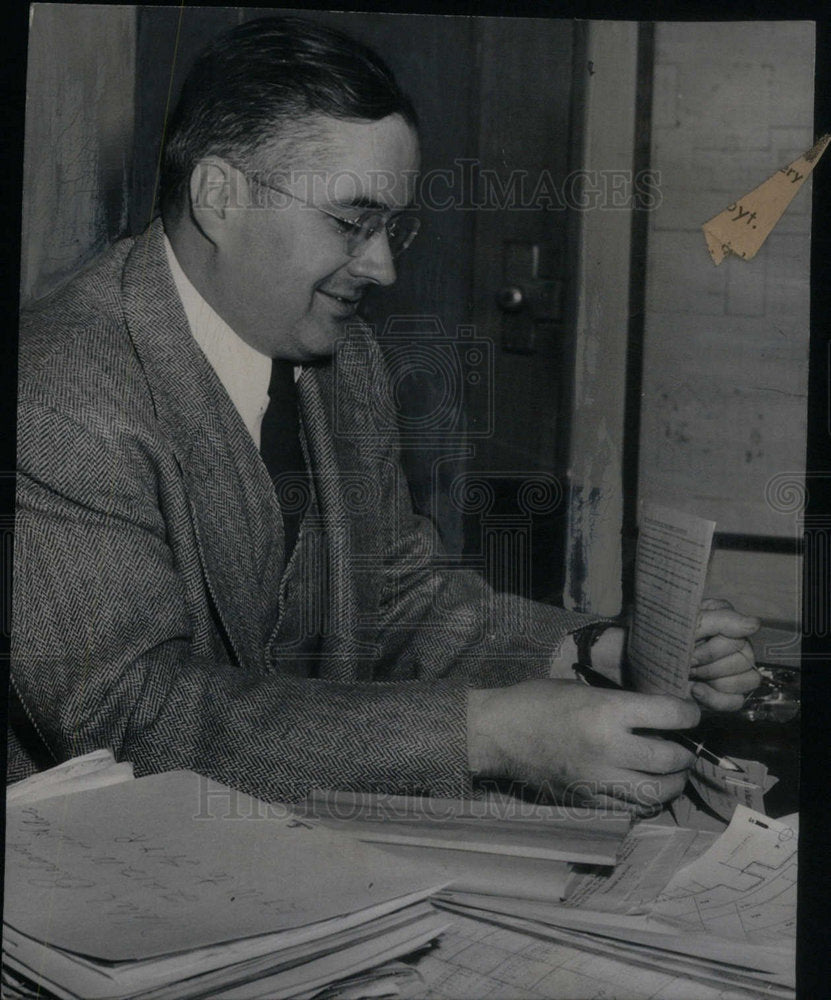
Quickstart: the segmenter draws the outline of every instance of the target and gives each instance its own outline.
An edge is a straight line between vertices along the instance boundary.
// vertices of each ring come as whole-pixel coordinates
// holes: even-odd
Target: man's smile
[[[355,311],[362,298],[362,294],[338,294],[332,291],[328,291],[319,288],[315,290],[327,299],[333,309],[340,312],[344,315],[350,315]]]

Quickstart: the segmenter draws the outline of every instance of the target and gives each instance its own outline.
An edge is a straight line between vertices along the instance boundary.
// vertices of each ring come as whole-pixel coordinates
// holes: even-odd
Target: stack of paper
[[[698,831],[639,827],[631,834],[619,864],[614,869],[586,871],[571,885],[567,900],[559,904],[497,897],[446,890],[439,899],[449,910],[644,966],[717,985],[763,990],[766,996],[791,997],[794,989],[797,845],[795,828],[738,805],[727,830],[720,836]]]
[[[572,861],[601,864],[614,864],[632,822],[628,812],[599,810],[591,807],[565,807],[533,805],[514,798],[477,800],[445,799],[328,791],[316,791],[296,810],[321,825],[345,831],[365,842],[453,850],[556,861]]]
[[[286,807],[266,804],[190,772],[178,771],[32,801],[16,792],[7,811],[3,954],[5,992],[9,995],[49,995],[87,1000],[182,1000],[206,996],[236,1000],[309,996],[326,986],[419,948],[436,936],[447,923],[426,901],[441,883],[432,872],[400,862],[393,869],[379,852],[293,815]]]
[[[536,806],[514,798],[462,800],[320,791],[314,793],[298,808],[315,822],[370,843],[398,859],[429,866],[457,890],[545,901],[559,901],[565,892],[572,862],[614,866],[632,822],[629,814],[588,808]]]
[[[51,769],[31,776],[8,787],[6,791],[6,807],[19,803],[39,801],[56,796],[131,781],[134,777],[132,764],[128,762],[117,763],[109,749],[99,749],[67,761]]]

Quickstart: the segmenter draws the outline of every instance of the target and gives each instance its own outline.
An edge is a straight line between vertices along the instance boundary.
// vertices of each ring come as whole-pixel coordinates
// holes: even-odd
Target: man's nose
[[[397,275],[386,232],[382,228],[368,240],[359,254],[351,259],[348,270],[354,276],[370,280],[382,286],[389,286],[395,282]]]

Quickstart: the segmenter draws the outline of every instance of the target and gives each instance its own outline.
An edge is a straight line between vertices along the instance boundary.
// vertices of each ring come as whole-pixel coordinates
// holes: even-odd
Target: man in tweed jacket
[[[639,802],[639,781],[649,778],[653,801],[679,793],[692,758],[681,746],[631,734],[632,726],[685,727],[699,717],[693,701],[588,689],[566,678],[574,654],[573,632],[592,619],[492,592],[476,574],[436,570],[437,542],[428,522],[413,515],[387,413],[385,373],[377,346],[355,320],[363,291],[395,280],[393,254],[412,234],[398,216],[409,200],[418,154],[414,112],[377,56],[334,32],[288,19],[248,23],[214,44],[193,70],[167,136],[162,215],[141,237],[116,244],[100,261],[31,311],[23,325],[20,357],[18,514],[16,527],[10,776],[105,745],[141,773],[187,767],[267,799],[295,800],[317,785],[467,795],[473,774],[513,777],[562,790],[577,780],[588,799]],[[238,387],[256,385],[270,359],[296,367],[302,443],[311,483],[294,552],[287,553],[284,519],[293,497],[277,490],[257,450],[261,412]],[[758,678],[746,659],[752,620],[720,609],[703,614],[697,699],[718,708],[734,708]],[[611,628],[597,645],[598,665],[615,676],[623,638]],[[324,191],[300,182],[311,170],[328,179]],[[200,338],[207,326],[220,341],[215,355]]]

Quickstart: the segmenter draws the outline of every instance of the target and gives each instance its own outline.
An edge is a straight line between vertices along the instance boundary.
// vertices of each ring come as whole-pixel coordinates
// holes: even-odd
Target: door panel
[[[486,478],[494,493],[493,530],[503,520],[505,536],[520,544],[516,533],[528,532],[521,544],[529,546],[530,572],[525,577],[534,597],[561,598],[568,426],[564,426],[563,396],[567,399],[571,349],[565,308],[569,293],[570,265],[567,244],[574,28],[572,22],[560,20],[477,18],[478,69],[476,106],[478,155],[481,165],[484,208],[476,213],[473,253],[473,319],[479,334],[494,344],[493,411],[482,394],[472,400],[470,420],[473,429],[491,422],[494,434],[478,438],[469,465],[471,474]],[[477,533],[485,538],[481,525],[467,523],[467,551],[475,549]],[[515,300],[522,293],[518,309],[504,307]]]

